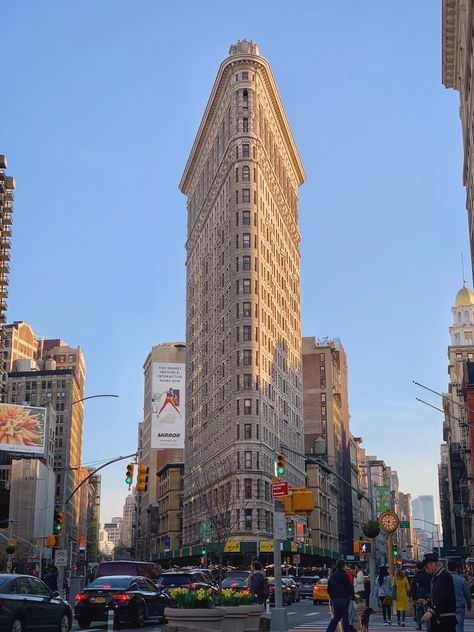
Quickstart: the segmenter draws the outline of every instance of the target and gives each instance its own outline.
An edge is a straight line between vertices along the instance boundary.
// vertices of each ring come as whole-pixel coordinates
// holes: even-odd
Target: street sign
[[[55,553],[55,566],[60,567],[66,567],[67,565],[67,551],[65,550],[57,549]]]
[[[211,528],[209,524],[207,523],[202,523],[200,527],[201,539],[205,542],[206,542],[210,541],[211,535]]]
[[[285,514],[282,512],[274,512],[274,540],[287,540],[287,523]]]
[[[288,482],[273,482],[272,485],[272,496],[275,497],[285,497],[289,495],[289,489]]]
[[[399,528],[403,528],[408,529],[410,528],[410,521],[406,520],[407,521],[400,521],[399,524]]]

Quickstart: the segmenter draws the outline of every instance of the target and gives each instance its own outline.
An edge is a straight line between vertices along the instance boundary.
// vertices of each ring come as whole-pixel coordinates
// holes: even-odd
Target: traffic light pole
[[[274,537],[273,541],[274,555],[274,577],[275,605],[271,612],[271,632],[287,632],[288,630],[287,612],[283,605],[281,563],[281,540],[277,539],[275,526],[276,522],[276,505],[275,498],[273,498],[273,527]]]

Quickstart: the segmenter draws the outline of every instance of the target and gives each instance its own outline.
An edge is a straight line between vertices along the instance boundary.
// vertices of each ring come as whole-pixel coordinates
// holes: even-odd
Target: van
[[[160,566],[152,562],[128,560],[122,560],[118,561],[108,561],[100,563],[97,569],[96,578],[107,576],[125,575],[128,576],[141,576],[146,577],[154,581],[161,575],[162,570]]]

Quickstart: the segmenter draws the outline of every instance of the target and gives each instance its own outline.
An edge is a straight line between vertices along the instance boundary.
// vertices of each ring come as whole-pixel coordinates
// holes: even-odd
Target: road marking
[[[307,614],[303,615],[308,617],[311,616],[315,616],[319,614],[319,612],[312,612]]]
[[[291,615],[298,614],[298,612],[296,611],[291,611],[293,612],[289,612],[286,614]]]

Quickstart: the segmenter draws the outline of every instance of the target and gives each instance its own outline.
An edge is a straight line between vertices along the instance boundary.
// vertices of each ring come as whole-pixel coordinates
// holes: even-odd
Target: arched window
[[[458,322],[461,322],[462,318],[461,313],[460,311],[458,314]]]
[[[250,179],[250,168],[247,166],[243,166],[242,169],[242,180],[245,181],[249,181]]]
[[[467,322],[469,319],[469,315],[467,310],[465,310],[463,316],[464,322]]]

